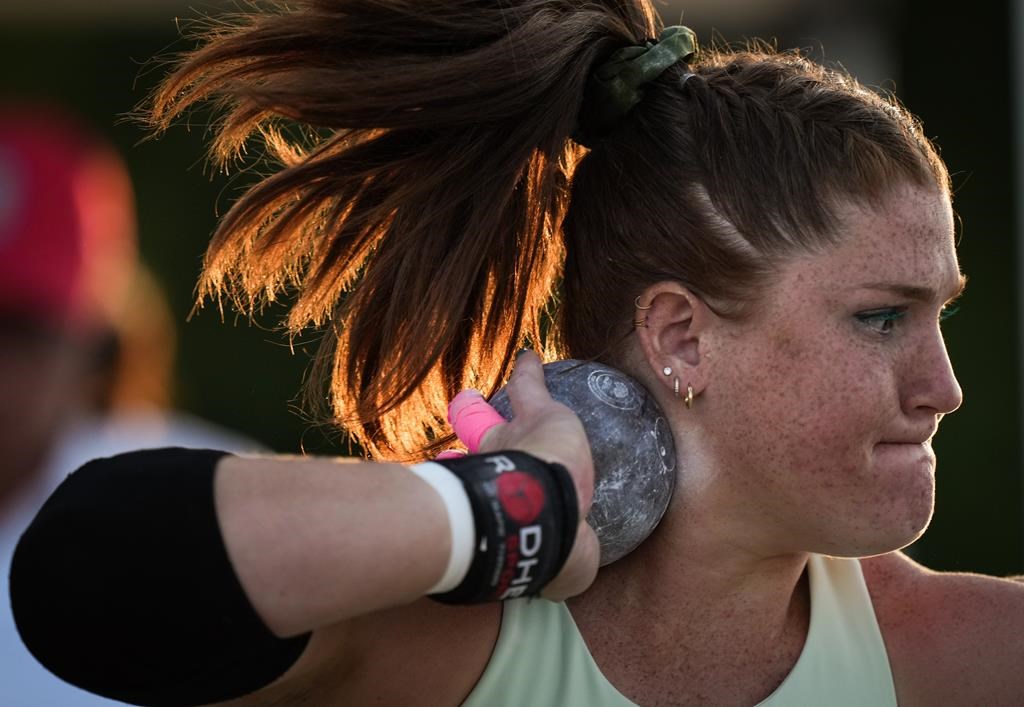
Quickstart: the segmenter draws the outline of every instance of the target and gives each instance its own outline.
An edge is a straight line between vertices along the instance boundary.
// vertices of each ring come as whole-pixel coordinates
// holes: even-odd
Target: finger
[[[513,371],[506,388],[515,417],[535,409],[539,403],[551,402],[551,397],[546,387],[543,368],[540,358],[533,351],[523,350],[518,354]]]
[[[467,452],[456,449],[448,449],[438,454],[434,459],[435,461],[439,460],[454,459],[461,458],[467,455]]]
[[[466,446],[470,453],[477,453],[484,435],[494,427],[507,421],[489,405],[480,393],[474,390],[463,390],[450,403],[448,409],[448,418],[456,435]]]

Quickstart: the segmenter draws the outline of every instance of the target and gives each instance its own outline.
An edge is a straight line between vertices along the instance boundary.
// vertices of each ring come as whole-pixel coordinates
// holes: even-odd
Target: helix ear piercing
[[[672,373],[672,368],[667,366],[663,368],[663,374],[666,376],[670,376]]]
[[[633,323],[635,328],[644,327],[648,327],[647,318],[645,317],[635,319]],[[650,309],[653,305],[642,306],[640,303],[640,296],[638,295],[634,301],[635,308],[642,311]]]

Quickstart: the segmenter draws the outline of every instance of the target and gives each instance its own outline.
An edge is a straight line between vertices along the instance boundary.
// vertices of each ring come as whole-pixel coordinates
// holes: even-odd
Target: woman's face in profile
[[[938,190],[901,185],[879,204],[843,208],[843,241],[825,253],[798,257],[784,266],[779,281],[768,290],[755,316],[721,336],[714,362],[720,364],[707,386],[710,429],[726,431],[710,440],[721,470],[738,470],[731,483],[744,485],[747,497],[758,499],[752,510],[772,529],[765,539],[783,551],[811,551],[842,555],[866,555],[890,551],[912,542],[928,524],[933,508],[935,459],[930,441],[942,416],[960,406],[961,391],[952,371],[939,325],[946,306],[962,287],[954,243],[952,212],[948,198]]]

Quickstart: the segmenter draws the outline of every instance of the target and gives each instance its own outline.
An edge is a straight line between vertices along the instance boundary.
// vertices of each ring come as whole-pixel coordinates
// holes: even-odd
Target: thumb
[[[543,364],[537,354],[532,351],[524,349],[518,353],[514,368],[507,385],[506,390],[515,416],[526,415],[546,403],[550,403],[552,399],[545,383]]]

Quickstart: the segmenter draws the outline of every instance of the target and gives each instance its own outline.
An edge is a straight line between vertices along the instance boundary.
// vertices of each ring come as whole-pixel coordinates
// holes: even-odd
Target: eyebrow
[[[878,290],[895,293],[906,299],[924,302],[934,301],[940,299],[939,295],[933,288],[895,283],[880,282],[863,284],[854,289],[863,289]],[[944,301],[953,301],[962,295],[966,287],[968,277],[959,273],[957,283],[950,295],[944,298]]]

